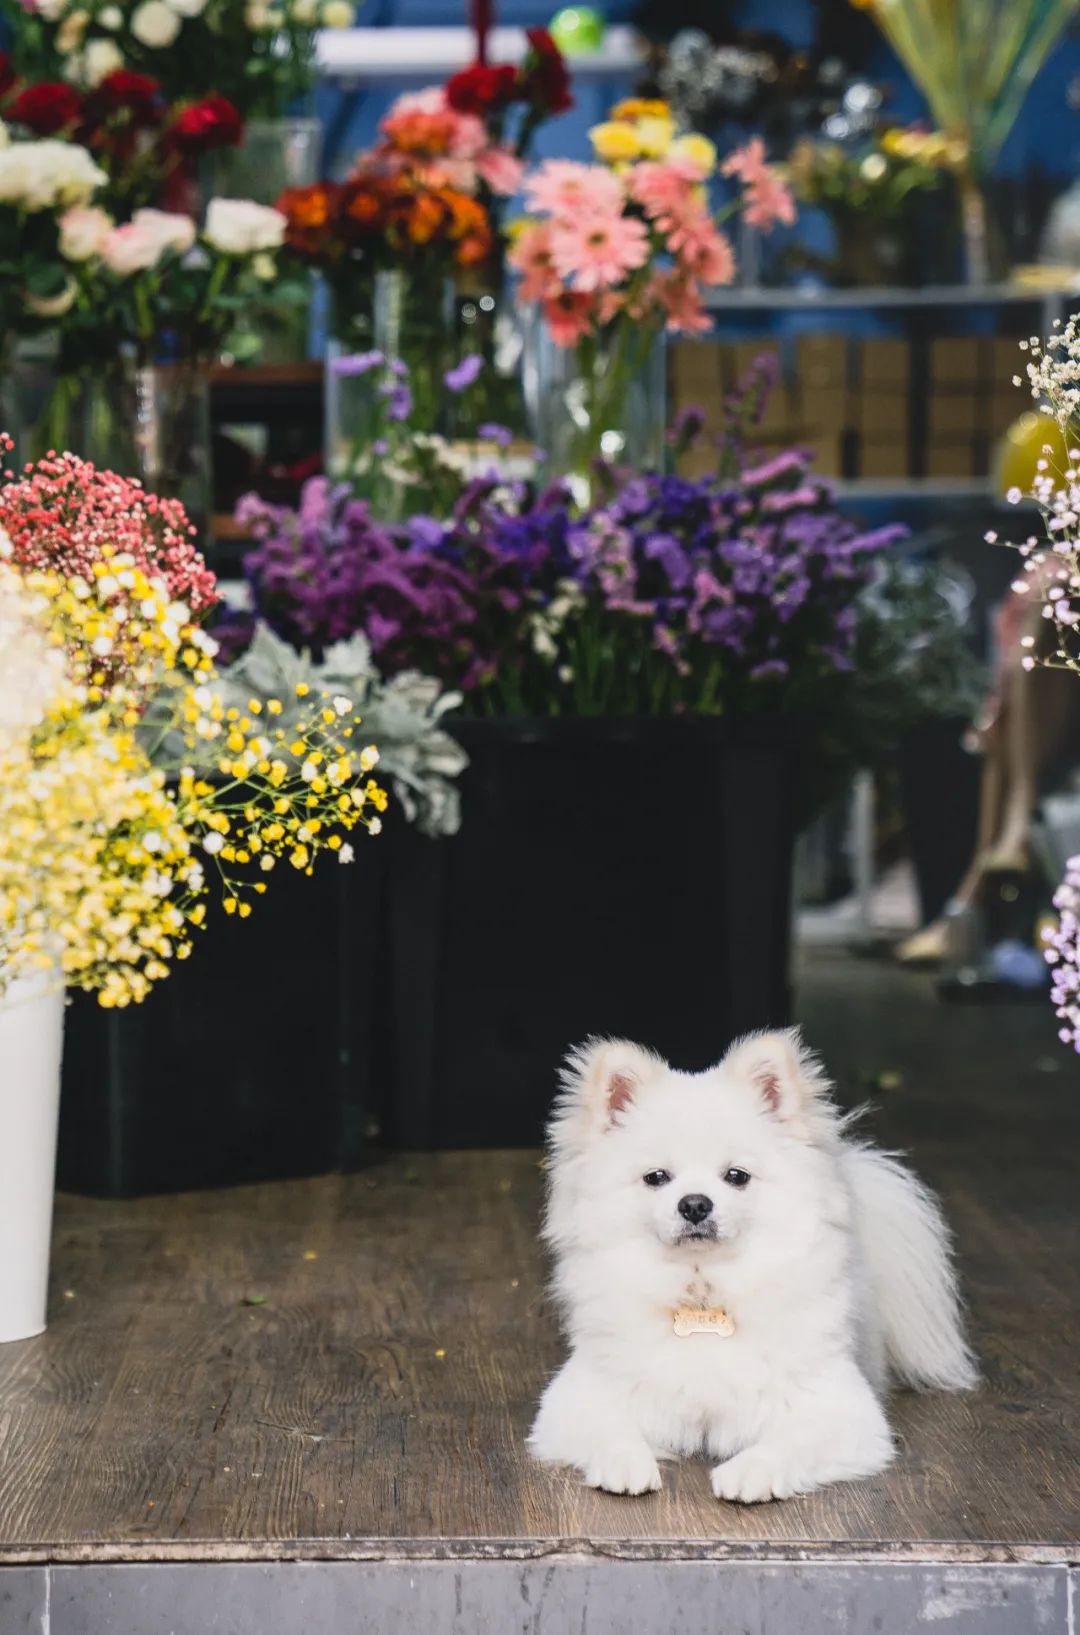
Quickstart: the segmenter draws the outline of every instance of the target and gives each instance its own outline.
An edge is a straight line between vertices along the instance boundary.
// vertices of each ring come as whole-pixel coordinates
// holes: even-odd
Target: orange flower
[[[406,215],[406,228],[410,242],[420,245],[429,243],[445,225],[447,220],[447,205],[437,193],[421,192],[414,197]]]
[[[330,217],[331,205],[330,188],[324,184],[314,184],[307,187],[286,189],[277,200],[277,209],[287,216],[290,227],[307,230],[325,226]]]

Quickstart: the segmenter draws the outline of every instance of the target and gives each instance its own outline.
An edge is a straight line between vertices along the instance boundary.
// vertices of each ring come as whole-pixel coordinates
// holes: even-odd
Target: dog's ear
[[[804,1044],[798,1029],[758,1033],[734,1042],[723,1059],[722,1066],[729,1073],[750,1081],[756,1086],[766,1110],[781,1121],[795,1123],[804,1121],[816,1103],[826,1097],[829,1088],[823,1069],[815,1056]]]
[[[586,1111],[593,1129],[608,1129],[632,1103],[641,1085],[663,1065],[659,1058],[631,1042],[593,1039],[571,1051],[561,1072],[565,1101]]]

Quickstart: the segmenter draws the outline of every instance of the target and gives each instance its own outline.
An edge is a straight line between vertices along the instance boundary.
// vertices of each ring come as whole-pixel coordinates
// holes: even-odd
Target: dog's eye
[[[747,1186],[751,1178],[750,1174],[742,1168],[733,1167],[728,1169],[723,1178],[726,1183],[738,1189],[742,1189]]]
[[[644,1182],[647,1186],[656,1188],[668,1184],[672,1178],[670,1173],[663,1169],[658,1169],[646,1173],[643,1177]]]

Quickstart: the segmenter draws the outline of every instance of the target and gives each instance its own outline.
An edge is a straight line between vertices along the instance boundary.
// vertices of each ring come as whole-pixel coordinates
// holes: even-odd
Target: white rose
[[[131,17],[131,32],[140,43],[151,49],[166,48],[175,42],[181,27],[180,17],[162,0],[142,0]]]
[[[354,20],[354,8],[345,0],[327,0],[322,9],[322,22],[325,27],[332,29],[342,29],[351,27]]]
[[[205,8],[207,0],[167,0],[170,8],[182,18],[193,18],[199,16]]]
[[[86,46],[81,55],[81,69],[80,82],[89,89],[95,88],[107,76],[123,66],[124,59],[120,50],[112,40],[104,39],[93,39]]]
[[[12,144],[0,150],[0,203],[12,204],[30,213],[61,207],[85,204],[96,188],[106,180],[105,174],[95,164],[85,149],[53,138],[38,141]]]
[[[88,12],[82,9],[76,9],[68,14],[61,23],[55,35],[55,45],[62,55],[67,55],[76,50],[81,46],[90,17]]]
[[[268,8],[258,0],[253,0],[247,6],[244,14],[246,26],[253,32],[264,32],[268,25]]]
[[[65,10],[66,0],[37,0],[36,11],[46,22],[55,22],[61,18]]]
[[[311,26],[317,21],[318,13],[318,7],[317,0],[294,0],[291,10],[292,19],[301,26]]]
[[[187,214],[168,212],[146,207],[133,213],[132,224],[155,239],[159,245],[159,254],[171,251],[180,256],[185,255],[194,245],[196,234],[195,221]]]
[[[114,224],[107,212],[99,207],[75,206],[66,211],[59,219],[59,246],[61,254],[68,261],[81,262],[101,253],[104,244]]]
[[[215,198],[210,201],[202,237],[211,247],[223,254],[237,256],[251,255],[279,248],[283,242],[287,219],[275,208],[259,205],[252,201]]]
[[[76,285],[69,279],[59,294],[53,297],[39,297],[28,291],[24,292],[24,304],[27,309],[39,317],[52,318],[63,316],[72,307],[76,293]]]
[[[98,14],[98,22],[100,26],[111,32],[117,32],[123,25],[123,13],[117,5],[106,5]]]

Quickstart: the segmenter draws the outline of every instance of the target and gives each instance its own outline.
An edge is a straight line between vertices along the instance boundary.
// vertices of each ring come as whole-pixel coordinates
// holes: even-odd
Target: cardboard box
[[[909,478],[910,472],[910,447],[908,439],[905,435],[882,440],[861,438],[858,447],[858,476],[863,479]]]
[[[910,402],[906,389],[898,388],[891,391],[864,391],[856,397],[853,424],[860,434],[869,441],[882,441],[891,436],[899,436],[907,439],[910,421]]]
[[[848,380],[848,340],[844,334],[813,333],[800,335],[795,342],[795,364],[797,383],[804,389],[843,388]]]
[[[974,476],[976,472],[976,445],[972,438],[961,440],[951,440],[941,439],[929,442],[926,453],[926,475],[930,478],[961,478]]]
[[[878,390],[908,387],[911,371],[911,347],[905,339],[871,338],[862,341],[858,347],[858,376],[864,389]]]
[[[851,402],[847,388],[841,383],[830,382],[822,385],[816,385],[800,376],[793,398],[793,410],[796,422],[811,438],[822,432],[841,433],[849,426],[851,415]]]
[[[939,337],[930,342],[930,378],[935,385],[952,388],[961,387],[974,387],[981,384],[984,373],[984,359],[987,355],[983,340],[978,337]]]
[[[812,457],[814,473],[819,476],[837,478],[843,475],[843,450],[841,436],[811,438],[801,437],[796,439],[797,446],[805,450]]]
[[[981,428],[984,400],[971,391],[935,392],[930,395],[927,406],[928,444],[940,439],[947,441],[956,441],[972,435]]]

